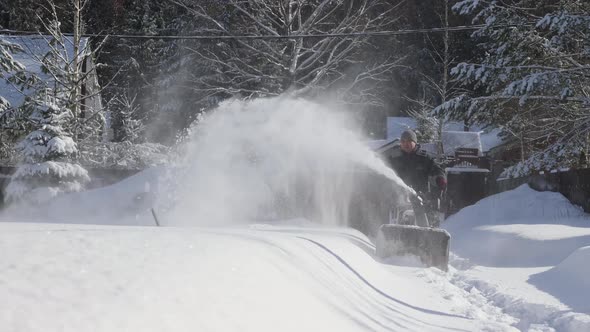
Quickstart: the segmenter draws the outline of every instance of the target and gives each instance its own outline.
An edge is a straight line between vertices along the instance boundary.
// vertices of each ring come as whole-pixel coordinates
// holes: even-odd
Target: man
[[[406,184],[422,195],[426,195],[426,200],[434,201],[440,198],[446,189],[447,182],[445,170],[438,165],[433,158],[429,157],[425,152],[420,150],[420,146],[417,142],[417,137],[415,132],[411,130],[405,130],[400,137],[400,152],[387,158],[389,165]],[[432,176],[435,180],[435,188],[429,187],[429,180]]]

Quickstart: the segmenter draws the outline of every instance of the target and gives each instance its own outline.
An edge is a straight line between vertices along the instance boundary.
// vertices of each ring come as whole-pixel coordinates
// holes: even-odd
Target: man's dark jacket
[[[442,177],[446,184],[446,172],[435,162],[433,158],[429,157],[425,152],[420,150],[420,146],[418,144],[412,153],[406,153],[398,147],[396,151],[391,156],[386,159],[389,165],[405,183],[413,188],[417,191],[425,193],[428,192],[428,185],[429,175],[435,178]],[[444,188],[438,188],[439,192]]]

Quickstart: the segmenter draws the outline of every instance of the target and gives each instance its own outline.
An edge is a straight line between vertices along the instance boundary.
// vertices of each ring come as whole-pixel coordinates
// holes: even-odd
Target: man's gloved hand
[[[433,193],[433,199],[440,201],[443,197],[446,191],[447,186],[447,182],[445,177],[439,176],[435,179],[437,186],[437,190],[433,190],[432,195]]]
[[[418,191],[417,193],[416,191],[416,195],[410,195],[409,198],[410,202],[413,204],[423,205],[425,201],[426,198],[423,192]]]
[[[435,178],[436,182],[436,183],[439,189],[443,192],[445,191],[447,186],[447,182],[446,178],[442,176],[439,176]]]

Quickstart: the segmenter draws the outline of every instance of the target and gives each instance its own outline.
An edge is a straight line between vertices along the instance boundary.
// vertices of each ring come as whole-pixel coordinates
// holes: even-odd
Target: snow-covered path
[[[588,262],[590,255],[590,216],[579,207],[571,204],[563,195],[553,192],[538,192],[524,185],[516,189],[485,198],[474,205],[465,208],[445,221],[442,226],[452,234],[451,249],[455,256],[451,263],[453,267],[451,279],[455,285],[465,289],[475,289],[505,312],[519,321],[514,325],[523,331],[548,331],[581,332],[590,331],[590,266]]]
[[[441,271],[417,267],[384,265],[370,257],[371,245],[363,235],[350,230],[305,229],[264,226],[217,229],[96,226],[12,223],[0,223],[0,325],[3,331],[338,331],[510,331],[512,320],[498,309],[451,284]]]

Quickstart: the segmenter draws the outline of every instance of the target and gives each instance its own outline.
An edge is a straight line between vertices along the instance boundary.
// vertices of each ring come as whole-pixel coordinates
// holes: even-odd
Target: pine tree
[[[140,121],[146,124],[159,117],[162,106],[159,96],[161,84],[157,83],[166,72],[167,63],[174,59],[175,43],[156,39],[109,39],[103,48],[101,61],[107,64],[107,68],[101,72],[101,80],[109,85],[104,94],[105,99],[114,101],[109,105],[113,116],[114,140],[118,142],[127,140],[129,131],[135,131],[136,128],[126,128],[127,123],[136,126],[136,121]],[[130,0],[123,2],[112,2],[111,7],[115,20],[108,29],[112,29],[121,34],[138,35],[178,34],[178,32],[170,30],[168,20],[175,15],[166,16],[170,4],[154,0],[141,1],[137,0]],[[128,106],[118,102],[122,97],[133,101],[132,109],[136,109],[131,116]],[[143,136],[133,140],[137,142],[152,138]],[[150,132],[157,133],[160,128],[151,128]],[[158,126],[166,129],[171,126]]]
[[[73,115],[71,111],[55,103],[55,98],[45,92],[40,94],[34,99],[27,100],[27,107],[31,109],[29,121],[34,124],[35,130],[26,136],[16,147],[22,157],[21,163],[13,175],[9,184],[6,189],[6,195],[5,199],[9,202],[25,201],[30,202],[43,202],[61,193],[67,192],[80,191],[85,183],[90,181],[87,170],[72,161],[78,152],[76,144],[65,127],[72,121]]]
[[[138,119],[137,113],[139,113],[139,107],[136,101],[136,96],[132,97],[125,94],[117,96],[112,102],[117,111],[117,118],[120,123],[118,133],[120,141],[134,143],[140,143],[144,138],[145,125],[142,119]]]
[[[23,129],[22,114],[10,104],[10,102],[3,97],[0,91],[0,160],[12,159],[12,145]],[[14,84],[18,84],[28,80],[25,73],[25,67],[20,63],[14,59],[13,54],[24,51],[20,45],[14,44],[0,38],[0,78],[5,79]]]
[[[452,71],[455,78],[472,89],[473,93],[460,96],[441,105],[438,109],[460,118],[467,117],[484,124],[501,127],[504,136],[518,144],[521,151],[521,166],[517,167],[519,175],[538,170],[571,165],[582,151],[588,148],[588,133],[590,129],[590,89],[590,3],[582,1],[542,1],[524,0],[505,2],[484,2],[472,0],[463,0],[453,7],[459,13],[472,16],[475,23],[481,23],[485,26],[474,33],[473,38],[479,42],[484,55],[474,63],[460,63]]]
[[[61,193],[81,190],[84,184],[90,180],[87,171],[73,160],[77,159],[78,150],[76,140],[92,137],[94,141],[99,138],[97,134],[101,128],[88,119],[81,111],[82,96],[80,86],[85,77],[82,73],[83,60],[88,54],[88,47],[80,47],[80,43],[64,35],[61,30],[60,22],[55,19],[48,23],[42,22],[50,35],[45,38],[50,50],[40,59],[42,72],[50,77],[49,79],[32,81],[26,86],[36,92],[26,98],[20,110],[33,130],[15,147],[21,156],[21,162],[6,189],[6,200],[12,202],[24,200],[31,202],[43,202]],[[54,19],[58,16],[54,12]]]
[[[55,6],[59,21],[65,22],[67,31],[71,31],[71,25],[74,21],[68,18],[72,10],[73,4],[71,0],[0,0],[0,9],[3,9],[7,25],[3,28],[21,31],[43,31],[43,22],[50,21],[54,16],[52,12],[47,10],[48,7]]]
[[[80,38],[80,31],[73,36],[66,36],[62,27],[61,22],[57,20],[57,15],[54,10],[54,19],[43,23],[48,34],[45,38],[49,48],[48,52],[40,59],[42,72],[49,76],[48,80],[40,81],[30,87],[38,91],[52,90],[52,95],[59,99],[58,104],[72,111],[73,116],[72,120],[68,125],[68,130],[72,133],[72,137],[77,144],[94,143],[102,140],[104,133],[107,129],[104,109],[100,108],[93,109],[85,107],[89,98],[96,98],[95,94],[99,93],[98,87],[92,85],[96,83],[91,78],[94,73],[94,68],[87,68],[83,70],[88,59],[94,55],[89,40]],[[86,95],[81,92],[83,84],[87,87]],[[77,22],[82,20],[78,17]],[[79,22],[78,25],[83,25]]]

